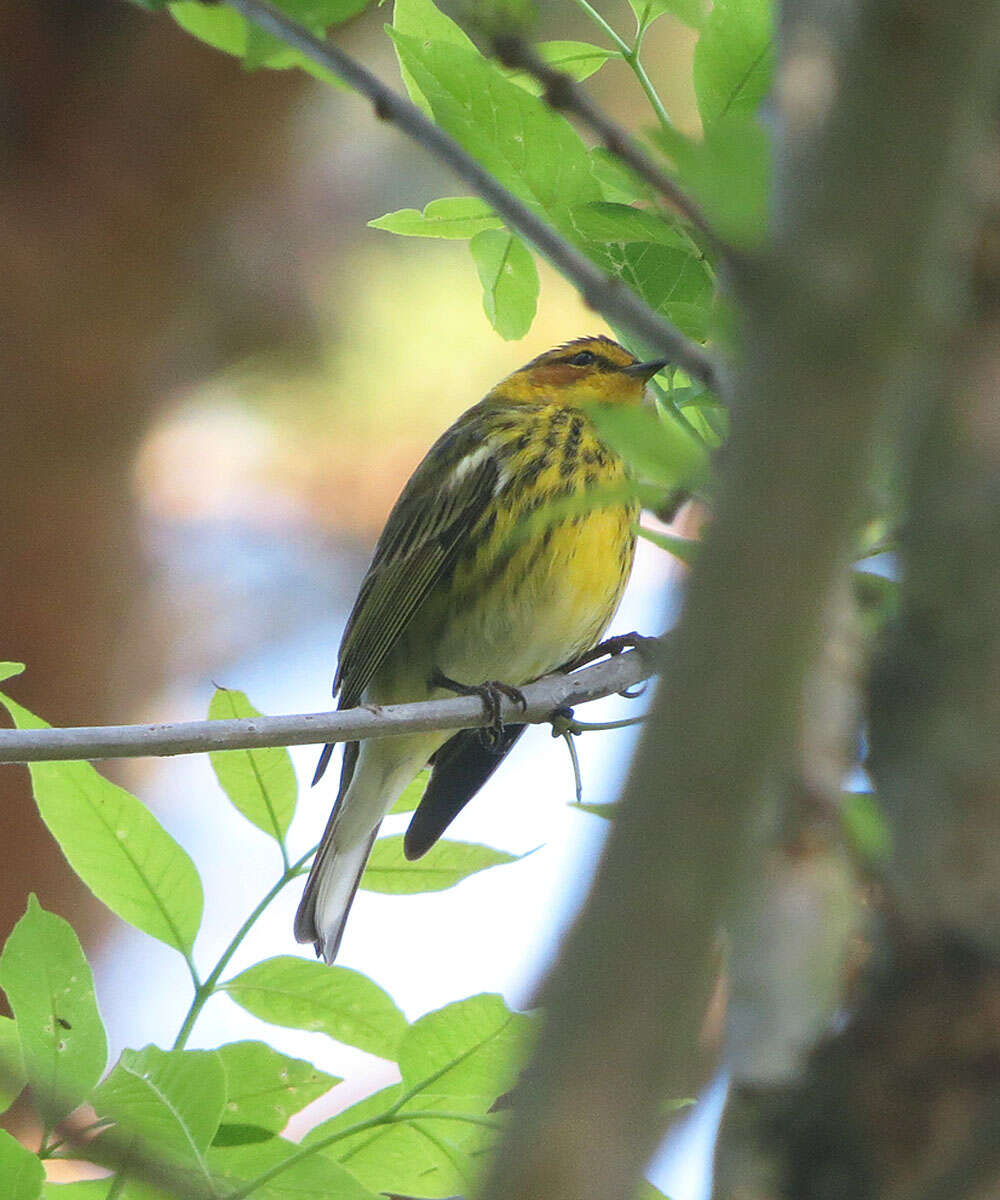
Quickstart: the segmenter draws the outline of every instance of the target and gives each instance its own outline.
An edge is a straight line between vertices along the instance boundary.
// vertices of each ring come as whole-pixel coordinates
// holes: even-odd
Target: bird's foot
[[[483,702],[490,723],[481,729],[480,734],[484,745],[490,749],[496,748],[500,743],[504,729],[501,713],[502,698],[506,698],[519,705],[523,711],[528,705],[521,688],[499,681],[489,681],[476,685],[463,684],[446,676],[436,668],[431,678],[432,685],[445,688],[459,695],[478,695]]]
[[[563,670],[568,673],[606,656],[614,657],[629,649],[635,649],[644,654],[653,654],[658,646],[658,639],[646,636],[634,631],[607,639],[591,649],[586,651],[566,665]]]

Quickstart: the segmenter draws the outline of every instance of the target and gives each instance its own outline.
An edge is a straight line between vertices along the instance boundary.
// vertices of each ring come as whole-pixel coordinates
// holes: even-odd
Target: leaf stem
[[[286,862],[285,869],[280,877],[250,914],[236,933],[204,982],[196,984],[195,994],[172,1048],[177,1050],[185,1047],[194,1025],[207,1000],[218,990],[218,982],[223,972],[252,927],[271,903],[290,881],[299,874],[303,866],[315,852],[315,846],[293,863]]]
[[[625,57],[631,53],[632,49],[624,39],[616,32],[602,15],[586,0],[575,0],[578,7],[590,17],[602,30],[621,52]]]
[[[672,123],[660,98],[644,66],[638,56],[638,44],[633,52],[623,56],[629,64],[648,99],[662,127],[668,130],[672,129]]]
[[[635,42],[631,45],[615,31],[605,18],[586,0],[575,0],[578,7],[589,16],[615,45],[629,66],[643,90],[661,125],[666,129],[672,129],[672,123],[659,96],[639,58],[642,40],[647,27],[638,21]]]

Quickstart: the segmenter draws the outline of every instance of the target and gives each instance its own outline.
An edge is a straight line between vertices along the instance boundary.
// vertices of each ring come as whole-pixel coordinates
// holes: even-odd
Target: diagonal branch
[[[711,249],[724,259],[732,258],[734,252],[722,242],[695,201],[638,146],[625,129],[610,118],[596,105],[570,75],[553,67],[540,58],[525,40],[516,35],[495,35],[493,42],[497,56],[505,66],[525,71],[544,86],[544,100],[554,109],[575,115],[600,137],[605,147],[629,167],[696,229],[702,234]]]
[[[508,191],[449,135],[427,118],[418,108],[380,81],[376,76],[334,44],[316,37],[263,0],[227,0],[227,5],[341,79],[373,103],[377,117],[391,122],[451,169],[501,216],[508,226],[530,241],[580,292],[588,306],[661,351],[667,359],[707,387],[718,389],[717,365],[705,350],[652,310],[622,282],[607,275]]]
[[[431,730],[454,730],[486,727],[494,718],[477,695],[380,707],[266,717],[158,724],[17,730],[0,730],[0,763],[166,756],[225,750],[352,741]],[[500,720],[513,724],[547,723],[557,710],[622,692],[656,673],[658,667],[648,649],[633,650],[572,673],[550,675],[521,689],[526,707],[504,696],[500,706]]]

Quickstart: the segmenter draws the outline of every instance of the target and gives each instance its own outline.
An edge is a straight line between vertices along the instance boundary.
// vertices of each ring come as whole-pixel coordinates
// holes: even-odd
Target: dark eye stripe
[[[561,360],[571,365],[588,366],[595,366],[603,370],[619,370],[619,366],[605,357],[588,350],[584,350]]]

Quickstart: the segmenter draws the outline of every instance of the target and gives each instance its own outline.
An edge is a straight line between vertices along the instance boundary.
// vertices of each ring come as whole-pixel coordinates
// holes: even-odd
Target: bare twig
[[[0,763],[165,756],[223,750],[353,741],[373,737],[396,736],[417,731],[481,728],[493,720],[477,695],[398,705],[267,717],[158,724],[17,730],[0,730]],[[652,655],[635,650],[570,674],[554,674],[522,688],[526,706],[503,697],[500,707],[501,720],[512,723],[545,723],[557,709],[616,694],[650,677],[658,669]]]
[[[307,29],[262,0],[226,0],[230,7],[334,74],[373,102],[378,118],[390,121],[452,170],[479,195],[488,202],[505,222],[534,245],[579,290],[588,306],[661,351],[669,360],[708,388],[718,389],[717,365],[705,350],[652,310],[622,282],[608,276],[508,191],[449,135],[427,118],[417,107],[385,85],[377,77],[335,45],[312,35]]]
[[[695,201],[638,146],[625,129],[615,122],[595,104],[570,75],[553,67],[540,58],[526,41],[518,35],[504,34],[494,36],[493,43],[497,56],[505,66],[527,72],[543,85],[545,101],[554,109],[575,115],[600,137],[606,148],[629,167],[672,207],[703,235],[710,248],[723,258],[731,258],[732,250],[724,245]]]

